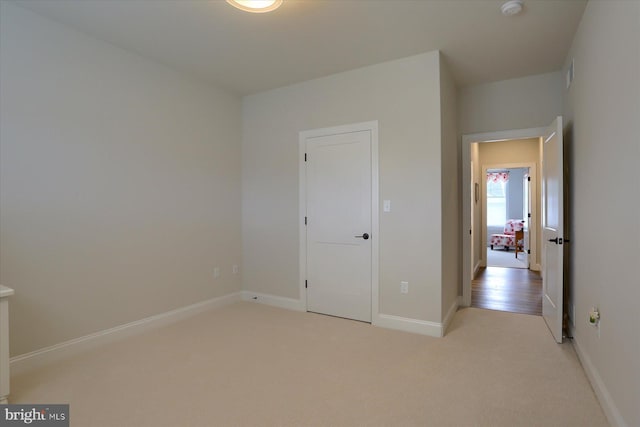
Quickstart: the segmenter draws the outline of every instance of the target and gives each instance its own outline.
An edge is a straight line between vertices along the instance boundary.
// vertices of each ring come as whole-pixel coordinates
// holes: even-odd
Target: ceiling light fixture
[[[501,11],[503,15],[507,16],[511,16],[519,14],[523,9],[523,0],[509,0],[504,3],[501,7]]]
[[[276,9],[281,6],[283,0],[226,0],[228,4],[229,4],[241,10],[254,13],[263,13],[270,12]]]

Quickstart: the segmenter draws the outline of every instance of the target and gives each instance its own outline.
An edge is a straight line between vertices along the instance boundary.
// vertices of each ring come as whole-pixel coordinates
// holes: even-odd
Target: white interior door
[[[372,301],[372,239],[378,238],[372,232],[372,133],[368,130],[306,138],[306,232],[307,310],[371,323]]]
[[[557,117],[548,129],[543,141],[542,187],[542,222],[543,234],[542,267],[543,289],[543,317],[558,344],[562,342],[563,334],[562,327],[563,305],[563,238],[564,234],[563,225],[563,160],[562,117]]]

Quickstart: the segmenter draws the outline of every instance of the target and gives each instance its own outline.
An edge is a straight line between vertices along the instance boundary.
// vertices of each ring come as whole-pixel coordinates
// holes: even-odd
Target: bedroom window
[[[487,226],[504,226],[506,222],[507,200],[506,196],[509,177],[509,172],[487,172]]]

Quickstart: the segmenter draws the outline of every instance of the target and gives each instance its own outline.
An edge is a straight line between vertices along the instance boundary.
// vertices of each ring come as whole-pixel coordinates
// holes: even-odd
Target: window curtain
[[[491,182],[495,183],[502,182],[508,182],[509,178],[509,172],[490,172],[488,173],[487,174],[487,182]]]

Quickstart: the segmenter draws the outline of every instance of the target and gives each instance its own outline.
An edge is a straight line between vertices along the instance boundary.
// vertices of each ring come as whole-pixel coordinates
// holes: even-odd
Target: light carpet
[[[528,254],[519,251],[517,259],[514,250],[506,251],[501,248],[497,248],[492,251],[489,246],[487,249],[487,266],[492,267],[515,268],[521,268],[525,269],[528,268]]]
[[[445,338],[435,338],[374,327],[363,323],[309,313],[296,312],[250,303],[237,303],[78,355],[56,364],[12,378],[11,403],[70,403],[71,426],[391,426],[604,426],[608,425],[571,344],[555,344],[541,317],[468,308],[458,311]]]

